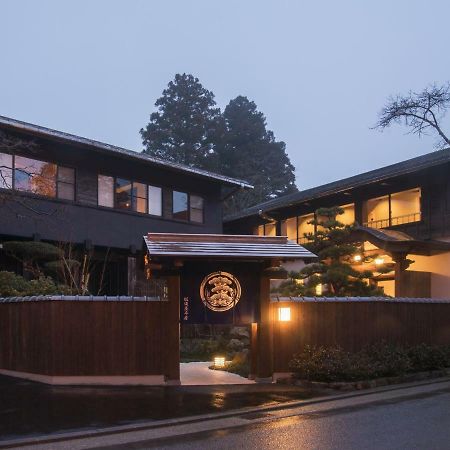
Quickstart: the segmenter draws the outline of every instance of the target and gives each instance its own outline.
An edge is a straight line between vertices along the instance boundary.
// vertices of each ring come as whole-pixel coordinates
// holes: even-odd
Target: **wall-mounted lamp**
[[[284,322],[290,321],[291,319],[291,308],[289,307],[280,307],[278,310],[278,320]]]
[[[225,366],[225,357],[221,356],[217,356],[215,357],[214,358],[214,368],[224,368]]]

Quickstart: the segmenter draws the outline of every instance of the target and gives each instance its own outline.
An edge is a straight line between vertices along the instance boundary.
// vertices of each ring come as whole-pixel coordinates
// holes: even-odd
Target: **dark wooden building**
[[[308,243],[304,233],[315,233],[314,225],[309,223],[320,207],[342,206],[345,213],[337,218],[346,224],[357,223],[357,228],[354,233],[355,240],[364,242],[364,253],[378,255],[370,266],[362,261],[355,261],[355,267],[368,268],[376,271],[378,264],[390,264],[395,267],[391,273],[378,276],[378,284],[384,288],[386,294],[394,296],[417,297],[450,298],[450,149],[445,149],[348,178],[295,193],[260,204],[225,219],[224,228],[226,232],[239,234],[284,235],[301,244]],[[407,259],[415,261],[408,265]]]
[[[0,187],[1,208],[0,223],[0,242],[15,240],[28,240],[45,241],[61,245],[69,243],[82,253],[89,253],[90,261],[94,263],[90,283],[90,293],[116,295],[130,293],[136,261],[136,257],[143,254],[143,236],[149,232],[196,233],[222,233],[222,198],[235,190],[251,187],[242,181],[150,157],[150,156],[103,143],[0,116],[0,164],[1,168]],[[0,251],[0,269],[21,271],[16,262]]]

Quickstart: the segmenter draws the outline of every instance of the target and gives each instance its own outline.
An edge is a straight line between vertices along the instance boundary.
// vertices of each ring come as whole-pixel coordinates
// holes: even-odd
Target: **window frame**
[[[77,187],[76,168],[65,165],[61,165],[57,164],[56,181],[56,199],[64,201],[73,202],[75,202],[77,197],[77,193],[76,191]],[[62,183],[67,185],[71,185],[71,183],[68,183],[64,181],[60,181],[59,178],[59,172],[60,168],[64,168],[73,170],[73,198],[69,200],[70,199],[60,198],[59,195],[59,183]]]

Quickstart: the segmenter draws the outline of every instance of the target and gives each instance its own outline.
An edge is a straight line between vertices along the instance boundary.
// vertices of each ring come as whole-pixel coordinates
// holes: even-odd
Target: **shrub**
[[[302,352],[296,354],[290,362],[289,366],[298,378],[313,381],[331,382],[336,381],[352,381],[390,376],[396,376],[405,374],[409,372],[417,372],[450,367],[450,346],[445,347],[429,346],[425,344],[406,347],[382,342],[353,353],[347,352],[339,347],[323,347],[305,346]]]
[[[11,297],[25,295],[24,292],[26,292],[28,287],[28,283],[23,277],[12,272],[4,271],[0,271],[0,297]]]
[[[40,277],[39,279],[28,281],[21,276],[13,273],[14,272],[0,271],[0,297],[31,296],[36,295],[71,294],[70,288],[65,285],[58,285],[49,277]]]

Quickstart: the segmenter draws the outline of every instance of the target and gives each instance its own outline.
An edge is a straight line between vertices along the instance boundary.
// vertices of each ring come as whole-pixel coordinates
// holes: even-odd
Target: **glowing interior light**
[[[355,255],[353,259],[354,259],[355,262],[360,262],[362,260],[362,256],[357,254],[358,255]]]
[[[216,356],[215,358],[214,356],[214,367],[217,368],[224,368],[225,366],[225,357],[220,356]]]
[[[384,259],[382,258],[376,258],[374,262],[375,262],[376,265],[380,265],[384,264]]]

